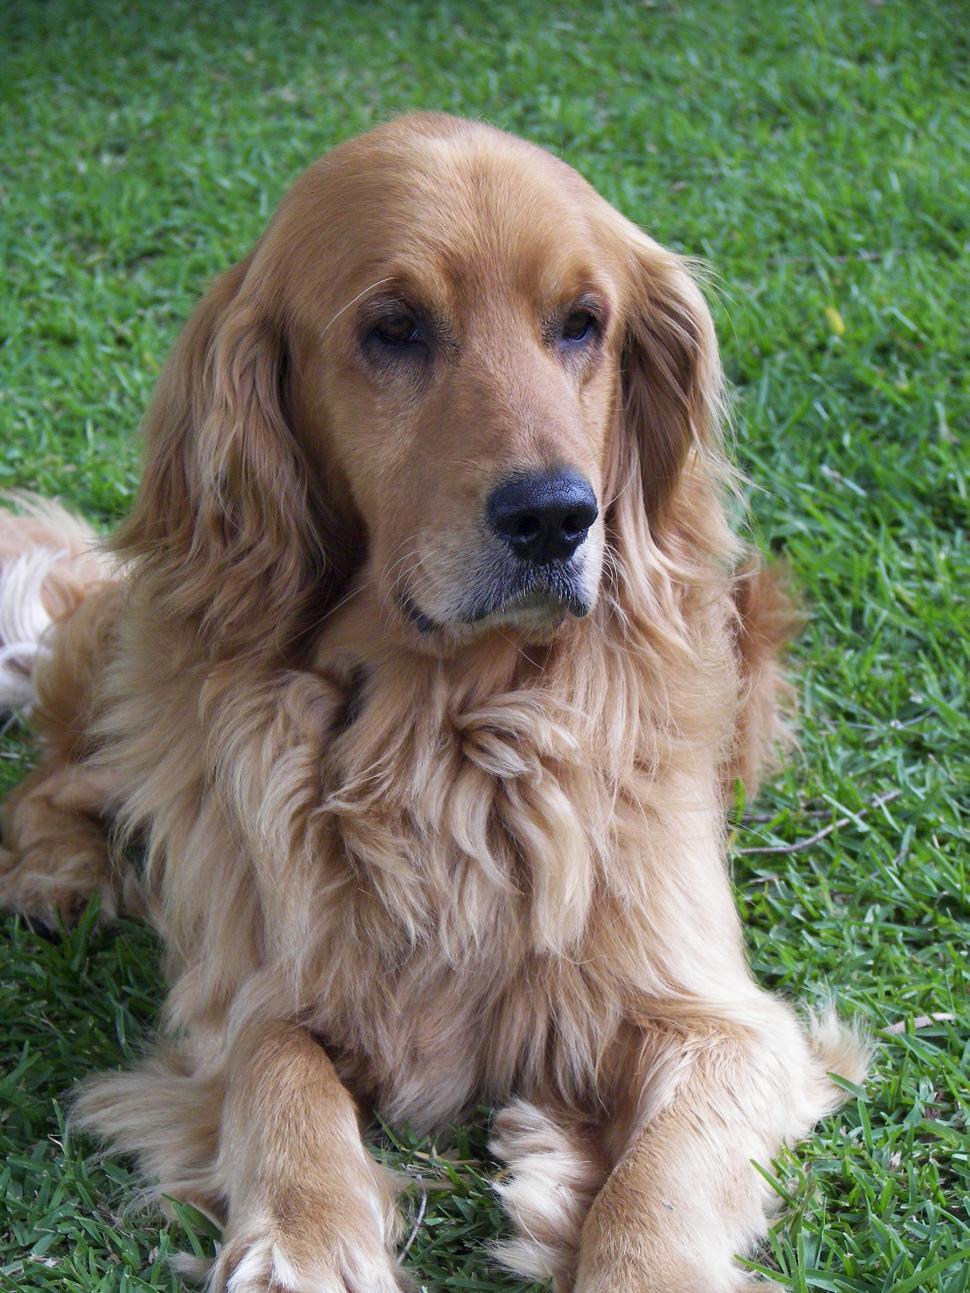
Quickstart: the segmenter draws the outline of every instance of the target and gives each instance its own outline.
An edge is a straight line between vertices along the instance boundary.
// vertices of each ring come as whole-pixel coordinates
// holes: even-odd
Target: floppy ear
[[[736,478],[722,452],[722,376],[713,324],[707,304],[684,259],[664,249],[624,221],[625,243],[629,276],[617,411],[607,478],[611,503],[606,518],[614,562],[613,598],[622,606],[621,622],[665,649],[692,650],[683,613],[688,602],[701,606],[712,606],[740,547],[728,523],[723,497]]]
[[[134,510],[117,535],[116,548],[152,581],[152,594],[176,617],[192,621],[212,652],[227,655],[284,642],[298,634],[311,599],[315,619],[326,613],[326,602],[334,596],[337,574],[327,538],[330,510],[311,479],[286,410],[287,340],[253,271],[253,254],[216,282],[187,325],[161,378],[145,423],[146,463]]]
[[[715,474],[721,469],[722,376],[712,319],[703,296],[685,262],[636,230],[630,237],[628,256],[630,288],[621,361],[622,374],[620,455],[618,488],[635,475],[641,502],[656,538],[668,527],[684,478],[707,470]]]

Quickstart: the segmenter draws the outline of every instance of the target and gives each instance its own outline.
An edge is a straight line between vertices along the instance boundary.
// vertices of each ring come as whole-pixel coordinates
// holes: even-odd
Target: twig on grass
[[[911,1021],[914,1031],[929,1027],[935,1022],[953,1022],[956,1017],[953,1013],[945,1012],[936,1012],[929,1015],[920,1015],[910,1020],[904,1019],[896,1021],[886,1026],[883,1031],[890,1034],[899,1035],[906,1033],[907,1026]]]
[[[876,798],[854,815],[840,818],[811,836],[789,844],[753,847],[733,850],[738,855],[790,854],[802,851],[816,844],[836,830],[865,815],[873,809],[893,801],[902,794],[902,790],[898,788]]]
[[[400,1251],[399,1258],[402,1260],[406,1257],[418,1233],[425,1214],[427,1203],[427,1195],[426,1191],[422,1189],[419,1202],[417,1214],[412,1229],[406,1242]]]

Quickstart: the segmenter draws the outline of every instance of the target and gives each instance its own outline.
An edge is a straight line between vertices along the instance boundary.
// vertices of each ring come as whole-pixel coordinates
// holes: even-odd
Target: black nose
[[[585,478],[573,471],[539,472],[515,476],[497,486],[490,495],[486,507],[487,519],[493,531],[506,542],[520,559],[541,563],[569,559],[584,539],[598,514],[594,491]]]

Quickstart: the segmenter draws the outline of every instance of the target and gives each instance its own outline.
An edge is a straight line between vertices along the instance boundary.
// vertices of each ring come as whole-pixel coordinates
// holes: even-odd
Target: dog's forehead
[[[398,125],[350,141],[322,159],[294,191],[290,212],[302,228],[306,246],[317,246],[317,270],[325,275],[328,288],[345,294],[357,285],[408,277],[469,302],[503,287],[548,298],[610,279],[610,259],[599,220],[607,205],[570,167],[534,146],[487,128],[425,134],[406,129]]]

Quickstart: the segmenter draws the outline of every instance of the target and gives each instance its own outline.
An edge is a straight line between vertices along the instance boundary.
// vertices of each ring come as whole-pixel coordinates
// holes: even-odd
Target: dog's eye
[[[374,336],[385,345],[392,347],[401,347],[420,343],[424,340],[417,321],[414,316],[404,311],[400,311],[387,314],[380,319],[374,329]]]
[[[568,314],[562,323],[561,332],[562,339],[567,342],[578,342],[586,339],[594,330],[596,326],[596,321],[594,317],[589,311],[581,309],[575,309]]]

